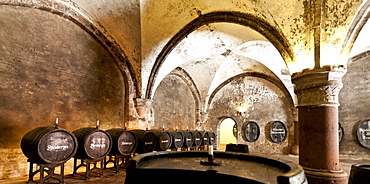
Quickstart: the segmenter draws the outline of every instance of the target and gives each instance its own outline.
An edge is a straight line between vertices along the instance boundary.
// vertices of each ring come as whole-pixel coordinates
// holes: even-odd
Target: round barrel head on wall
[[[338,123],[338,129],[339,141],[339,145],[342,141],[344,136],[344,130],[340,123]]]
[[[365,147],[366,148],[370,149],[370,119],[366,120],[365,120],[359,123],[357,127],[356,134],[357,139],[361,146]]]
[[[280,121],[275,121],[270,124],[269,132],[270,136],[272,142],[279,143],[281,143],[285,141],[287,136],[287,129],[284,123]]]
[[[251,121],[244,123],[242,129],[242,135],[244,140],[249,142],[253,142],[257,141],[260,135],[260,129],[257,123],[252,121]]]

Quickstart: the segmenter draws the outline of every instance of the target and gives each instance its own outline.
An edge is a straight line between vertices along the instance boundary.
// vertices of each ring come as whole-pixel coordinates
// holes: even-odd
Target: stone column
[[[149,119],[150,117],[149,116],[151,111],[153,107],[152,105],[153,101],[150,99],[140,98],[136,98],[134,99],[136,112],[139,119],[139,126],[147,128],[151,128],[153,125],[154,124],[150,124]]]
[[[339,101],[338,96],[339,92],[342,87],[342,76],[346,73],[346,69],[342,66],[337,67],[331,66],[325,66],[321,68],[307,69],[302,72],[293,74],[292,80],[295,85],[295,92],[298,98],[299,143],[299,163],[303,168],[310,184],[328,184],[330,183],[343,184],[347,183],[347,174],[340,168],[339,161],[338,126],[338,111]]]

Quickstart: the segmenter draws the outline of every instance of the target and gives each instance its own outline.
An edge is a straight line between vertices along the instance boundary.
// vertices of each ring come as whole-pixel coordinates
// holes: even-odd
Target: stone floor
[[[65,177],[65,183],[68,184],[123,184],[125,180],[126,174],[125,169],[121,168],[117,174],[114,169],[110,168],[104,170],[104,172],[103,176],[99,177],[95,175],[91,175],[90,179],[84,180],[83,176],[78,175],[72,176],[71,174],[67,174]],[[342,158],[340,159],[341,165],[341,167],[349,176],[350,172],[351,165],[356,164],[370,164],[370,158],[368,159],[364,159]],[[0,180],[0,183],[5,184],[22,184],[27,183],[28,178],[17,178],[13,179],[5,180]],[[276,157],[282,159],[288,160],[293,162],[298,163],[298,156],[292,155],[271,155],[272,157]],[[44,183],[60,183],[57,181],[52,180],[50,181]],[[36,178],[37,183],[39,180]]]

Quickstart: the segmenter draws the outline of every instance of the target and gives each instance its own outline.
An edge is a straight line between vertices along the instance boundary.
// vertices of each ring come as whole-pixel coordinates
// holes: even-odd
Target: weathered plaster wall
[[[140,12],[140,0],[124,0],[126,1],[118,0],[101,1],[81,0],[73,0],[74,4],[75,3],[83,9],[105,28],[108,32],[113,38],[120,46],[124,52],[133,67],[135,75],[140,83],[141,67],[141,35]]]
[[[193,130],[196,128],[196,122],[195,117],[196,109],[195,100],[187,84],[179,76],[170,74],[164,78],[158,87],[154,95],[153,101],[154,113],[154,120],[155,118],[154,128],[177,129],[175,128],[186,130],[186,129]]]
[[[294,131],[293,133],[292,114],[290,108],[290,103],[284,93],[275,85],[263,78],[251,77],[243,77],[232,81],[223,87],[216,95],[212,103],[211,109],[209,111],[209,115],[210,119],[207,122],[207,129],[217,130],[219,134],[219,124],[223,117],[231,117],[236,121],[238,128],[238,143],[243,144],[248,144],[250,152],[265,153],[290,153],[290,150],[293,143]],[[269,140],[268,128],[267,124],[272,121],[279,121],[284,122],[288,129],[289,130],[287,139],[282,143],[274,143]],[[246,142],[242,137],[242,132],[241,130],[244,123],[249,121],[254,121],[260,126],[260,138],[255,142]],[[249,98],[253,101],[253,104],[247,112],[241,115],[235,110],[235,103],[242,101],[242,97]]]
[[[0,44],[0,128],[1,132],[0,137],[1,153],[6,152],[11,154],[0,162],[0,177],[5,178],[23,174],[27,164],[23,155],[13,156],[20,153],[20,141],[24,134],[33,129],[40,126],[53,125],[55,122],[55,118],[59,118],[59,126],[70,131],[83,127],[95,126],[97,120],[100,120],[101,128],[105,129],[123,126],[125,109],[124,103],[125,99],[125,89],[123,76],[117,65],[106,50],[92,37],[74,23],[58,15],[36,9],[2,5],[0,9]]]
[[[339,94],[340,103],[339,112],[339,120],[344,130],[344,135],[343,140],[340,145],[340,154],[345,155],[368,156],[370,153],[370,149],[362,147],[358,142],[356,137],[357,123],[366,119],[370,119],[369,105],[370,93],[370,88],[369,83],[370,77],[368,73],[370,68],[370,58],[368,55],[367,57],[348,63],[348,67],[346,75],[343,78],[343,87]]]

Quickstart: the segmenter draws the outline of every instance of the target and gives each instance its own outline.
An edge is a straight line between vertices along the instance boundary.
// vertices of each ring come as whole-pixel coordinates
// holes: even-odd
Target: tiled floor
[[[123,184],[125,180],[126,174],[125,169],[121,168],[118,174],[117,172],[116,174],[115,170],[111,169],[105,169],[104,172],[103,176],[99,177],[92,175],[89,179],[85,180],[84,181],[84,177],[77,175],[76,176],[68,175],[65,176],[65,183],[68,184]],[[352,164],[370,164],[370,160],[362,159],[345,158],[341,158],[340,160],[341,164],[341,168],[349,175]],[[0,180],[0,183],[9,184],[22,184],[27,183],[27,178],[15,178],[17,179],[5,180]],[[292,161],[296,163],[298,163],[298,157],[293,155],[271,155],[274,157],[278,157],[278,158]],[[59,183],[56,181],[49,181],[46,183]]]

